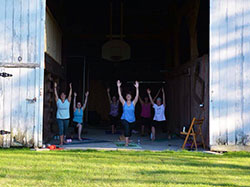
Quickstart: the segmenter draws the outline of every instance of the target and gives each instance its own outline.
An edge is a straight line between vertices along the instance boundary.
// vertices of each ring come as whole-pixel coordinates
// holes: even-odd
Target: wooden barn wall
[[[223,1],[219,0],[211,0],[210,3],[210,81],[210,143],[211,149],[216,150],[222,149],[225,150],[250,150],[250,78],[250,1],[246,0],[227,0]]]
[[[58,134],[58,129],[56,119],[56,113],[57,109],[56,104],[54,97],[54,82],[59,82],[59,80],[57,77],[50,73],[46,71],[45,73],[44,80],[44,106],[43,125],[43,138],[44,142],[46,142],[50,140],[54,135]]]
[[[209,147],[209,62],[208,55],[206,55],[202,57],[197,59],[191,66],[191,118],[195,117],[199,119],[204,118],[204,122],[202,126],[202,132],[205,142],[206,146]],[[204,106],[202,109],[199,104],[203,104]],[[199,82],[197,77],[199,77],[201,81],[200,80]],[[197,76],[196,72],[198,72]]]
[[[89,84],[89,90],[90,94],[89,97],[88,110],[91,114],[91,112],[95,112],[99,115],[102,120],[108,120],[109,108],[109,102],[108,100],[106,88],[104,83],[102,82],[104,81],[95,80],[91,80]]]
[[[166,91],[167,95],[167,107],[166,112],[167,122],[170,126],[171,132],[179,133],[183,126],[187,126],[189,124],[190,120],[190,101],[191,103],[190,96],[190,77],[182,75],[181,75],[167,81]]]
[[[45,0],[29,0],[25,1],[21,0],[16,0],[12,1],[6,0],[0,0],[0,72],[6,72],[13,75],[7,78],[0,77],[0,130],[10,131],[12,133],[8,135],[0,135],[0,147],[21,146],[42,146],[43,97],[44,62],[44,41],[45,19]]]
[[[46,15],[45,34],[45,52],[54,59],[57,63],[61,64],[62,62],[62,32],[59,26],[48,8],[46,10]]]
[[[204,117],[205,119],[204,123],[202,127],[203,134],[207,147],[209,144],[209,122],[208,115],[209,113],[208,100],[209,87],[208,72],[209,74],[208,56],[206,55],[200,58],[199,58],[192,62],[180,67],[174,71],[174,73],[167,78],[166,93],[167,91],[167,111],[166,109],[167,122],[169,125],[172,132],[179,134],[182,130],[184,125],[187,129],[190,124],[193,117],[200,118]],[[198,72],[197,76],[199,76],[201,81],[197,81],[195,72]],[[204,109],[200,108],[200,103],[204,103]],[[202,93],[204,93],[204,97],[202,100]],[[204,84],[201,84],[203,80]]]

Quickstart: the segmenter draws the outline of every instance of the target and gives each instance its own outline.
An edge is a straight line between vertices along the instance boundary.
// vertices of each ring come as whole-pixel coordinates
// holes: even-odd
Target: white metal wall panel
[[[35,66],[40,64],[40,50],[41,42],[40,37],[43,31],[41,30],[43,26],[41,26],[41,17],[45,13],[42,13],[45,3],[44,5],[45,0],[0,0],[0,63],[1,66],[6,66],[7,64],[11,66],[16,66],[22,64],[32,64]]]
[[[36,87],[35,80],[36,78],[35,73],[35,69],[31,68],[0,68],[0,71],[6,71],[14,76],[13,77],[7,78],[1,78],[0,85],[1,104],[0,107],[1,116],[0,125],[0,129],[3,129],[7,131],[11,131],[11,137],[4,135],[4,141],[2,142],[2,146],[6,147],[18,145],[25,145],[34,146],[34,137],[32,131],[34,130],[34,126],[35,108],[36,102],[33,103],[26,99],[30,99],[36,97]]]
[[[45,10],[46,0],[0,0],[0,72],[6,72],[13,75],[12,77],[6,78],[0,77],[0,130],[11,131],[10,135],[0,136],[0,147],[19,146],[42,146],[43,93],[44,75],[44,42],[45,20]],[[22,57],[22,61],[16,60],[20,56]],[[37,98],[35,102],[30,101],[35,98]]]
[[[210,129],[210,146],[214,146],[221,145],[225,146],[244,145],[250,145],[250,0],[211,0],[210,3]]]

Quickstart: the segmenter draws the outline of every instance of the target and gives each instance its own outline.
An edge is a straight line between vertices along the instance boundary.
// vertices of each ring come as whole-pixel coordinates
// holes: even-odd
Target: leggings
[[[69,119],[57,119],[57,121],[59,129],[59,135],[61,136],[62,135],[66,135],[66,134],[68,127],[69,123]]]
[[[134,129],[135,123],[136,122],[133,122],[131,123],[126,120],[121,120],[121,122],[124,128],[124,136],[127,137],[131,137],[132,131],[133,127]]]

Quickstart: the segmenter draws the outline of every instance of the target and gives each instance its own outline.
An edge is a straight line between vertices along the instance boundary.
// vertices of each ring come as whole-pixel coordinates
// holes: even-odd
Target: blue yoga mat
[[[113,134],[121,135],[123,133],[121,131],[117,131]],[[105,133],[108,134],[112,134],[112,131],[110,130],[106,130]]]
[[[96,143],[100,143],[111,142],[106,140],[101,140],[93,139],[83,138],[82,141],[81,141],[77,139],[73,139],[73,141],[68,143],[65,143],[65,145],[79,144],[83,144]]]

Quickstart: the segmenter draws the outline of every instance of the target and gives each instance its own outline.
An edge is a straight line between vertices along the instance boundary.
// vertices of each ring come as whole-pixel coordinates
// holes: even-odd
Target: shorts
[[[132,130],[135,126],[135,122],[133,122],[131,123],[126,120],[121,120],[121,122],[124,128],[124,136],[127,137],[131,137],[132,133]]]
[[[109,115],[110,123],[112,125],[117,126],[117,125],[119,121],[119,117],[117,116],[115,116]]]
[[[68,127],[69,123],[69,119],[57,119],[57,123],[59,128],[59,134],[60,136],[65,135],[66,135],[66,134]]]
[[[168,127],[166,123],[166,121],[157,121],[153,120],[152,124],[151,122],[151,127],[155,127],[155,129],[160,130],[163,132],[168,131]]]
[[[143,125],[147,127],[150,127],[151,123],[152,119],[151,121],[151,118],[149,118],[141,117],[141,125]]]
[[[83,123],[79,123],[74,121],[73,122],[74,127],[78,125],[79,124],[83,125]]]

